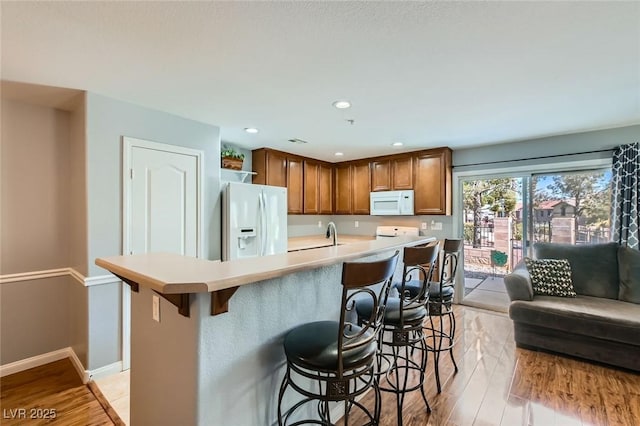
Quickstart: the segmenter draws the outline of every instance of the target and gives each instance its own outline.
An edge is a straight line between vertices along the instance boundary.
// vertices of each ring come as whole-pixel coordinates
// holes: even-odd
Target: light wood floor
[[[34,425],[49,424],[69,426],[92,426],[115,425],[89,388],[83,384],[69,358],[7,376],[0,379],[2,416],[0,420],[1,425]]]
[[[461,370],[455,375],[448,355],[441,358],[442,394],[437,394],[430,358],[426,389],[433,412],[427,414],[419,392],[410,393],[405,400],[403,417],[405,426],[445,425],[458,426],[476,425],[483,426],[503,425],[507,426],[528,425],[560,426],[591,425],[614,426],[640,426],[640,375],[559,356],[515,348],[511,321],[504,315],[457,305],[455,310],[458,321],[458,336],[454,354]],[[2,410],[13,408],[55,408],[57,412],[57,425],[110,425],[114,424],[87,388],[83,386],[69,361],[65,360],[2,378]],[[115,408],[121,405],[128,407],[128,374],[120,374],[99,382],[105,396]],[[381,426],[396,425],[395,396],[383,392],[383,410]],[[44,424],[44,421],[28,423],[0,418],[1,425]],[[363,424],[363,419],[353,412],[349,425]],[[370,404],[372,395],[368,394],[362,402]]]
[[[594,425],[611,426],[615,425],[634,426],[640,425],[640,375],[546,353],[516,348],[513,340],[512,323],[506,315],[455,305],[455,312],[458,323],[457,342],[454,353],[460,370],[454,375],[453,366],[448,355],[441,357],[442,394],[437,394],[431,360],[426,388],[432,412],[428,415],[419,392],[413,392],[405,398],[403,418],[405,426],[444,425],[451,426],[484,425],[537,425],[554,426]],[[381,426],[396,425],[395,394],[383,393]],[[364,422],[362,416],[355,415],[350,418],[349,424],[357,425]],[[370,405],[372,394],[368,393],[363,402]]]

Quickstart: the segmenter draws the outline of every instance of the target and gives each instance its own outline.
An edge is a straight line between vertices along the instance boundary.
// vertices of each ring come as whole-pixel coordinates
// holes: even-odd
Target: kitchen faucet
[[[329,237],[333,236],[333,241],[332,245],[337,247],[337,232],[335,222],[329,221],[326,233],[326,238],[331,238]]]

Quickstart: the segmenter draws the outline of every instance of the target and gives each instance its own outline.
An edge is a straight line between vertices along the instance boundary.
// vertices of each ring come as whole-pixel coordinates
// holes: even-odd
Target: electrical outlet
[[[322,221],[318,221],[318,227],[321,228],[322,228]]]
[[[355,221],[355,228],[358,228],[359,226],[359,221]]]
[[[431,229],[434,230],[442,230],[443,228],[443,223],[441,222],[432,222],[432,226]]]
[[[152,298],[152,316],[154,321],[160,322],[160,303],[159,296],[157,295],[153,295]]]
[[[427,230],[427,224],[426,222],[422,222],[421,225],[421,229],[423,230]]]

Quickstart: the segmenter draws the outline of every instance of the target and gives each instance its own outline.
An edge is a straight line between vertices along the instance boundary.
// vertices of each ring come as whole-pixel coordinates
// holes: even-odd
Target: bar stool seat
[[[332,404],[343,403],[344,423],[348,425],[348,418],[355,410],[367,417],[366,426],[380,425],[381,399],[376,369],[378,354],[378,341],[381,331],[385,307],[399,255],[397,250],[390,258],[371,262],[344,262],[342,270],[342,292],[339,321],[330,320],[316,321],[294,327],[284,337],[283,346],[286,363],[286,368],[278,396],[277,410],[279,426],[299,426],[313,424],[327,426],[332,425]],[[353,312],[355,301],[370,299],[372,308],[365,324],[355,324]],[[359,401],[360,396],[373,389],[374,403],[365,405]],[[297,394],[297,402],[290,403],[284,396],[288,392]]]
[[[425,375],[428,350],[422,326],[428,314],[427,303],[429,298],[427,289],[437,257],[439,244],[420,247],[404,247],[402,281],[397,295],[388,297],[382,319],[382,332],[378,341],[377,372],[380,381],[379,390],[396,394],[396,413],[398,426],[403,426],[403,407],[405,396],[412,391],[420,391],[427,411],[431,411],[424,389]],[[357,300],[355,306],[359,324],[366,323],[373,310],[373,305],[365,300]],[[416,294],[411,295],[403,288],[407,280],[416,271],[423,277]],[[418,351],[418,356],[414,356],[414,351]]]
[[[451,299],[454,294],[454,290],[452,286],[446,286],[442,288],[442,292],[440,293],[439,282],[431,282],[429,288],[429,299],[433,301],[435,299]],[[418,294],[422,286],[422,282],[417,280],[408,281],[405,285],[405,291],[408,291],[411,296],[414,297]],[[393,286],[398,289],[401,287],[401,283],[397,283]]]
[[[296,364],[308,369],[334,370],[338,368],[338,345],[339,323],[334,321],[320,321],[301,325],[295,328],[286,335],[284,342],[284,348],[287,359]],[[371,361],[375,355],[377,347],[372,330],[368,330],[354,340],[354,349],[344,350],[342,354],[343,367],[346,369],[353,368]],[[352,325],[352,332],[357,335],[362,327]],[[370,339],[370,343],[363,346],[357,344],[365,341]]]
[[[397,298],[389,298],[387,301],[383,320],[385,324],[394,325],[399,325],[401,320],[400,309],[401,299]],[[427,316],[427,310],[423,305],[406,308],[406,306],[403,311],[403,319],[405,323],[420,322]],[[373,305],[370,300],[364,300],[356,304],[356,310],[359,317],[366,318],[370,316],[373,309]]]

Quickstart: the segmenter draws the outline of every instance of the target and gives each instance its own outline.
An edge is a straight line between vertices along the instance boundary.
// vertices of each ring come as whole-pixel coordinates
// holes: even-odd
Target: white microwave
[[[370,215],[382,216],[389,215],[414,215],[414,190],[403,190],[401,191],[390,191],[370,192]]]

